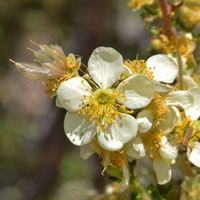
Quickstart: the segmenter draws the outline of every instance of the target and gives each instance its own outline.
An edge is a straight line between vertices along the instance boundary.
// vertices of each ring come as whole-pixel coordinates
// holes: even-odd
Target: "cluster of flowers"
[[[188,69],[196,67],[196,61],[193,53],[195,50],[198,39],[199,31],[194,31],[197,29],[197,25],[200,21],[200,0],[169,0],[171,1],[164,0],[160,1],[148,0],[132,0],[127,4],[134,12],[140,10],[141,10],[143,19],[145,20],[148,25],[146,27],[151,33],[152,39],[151,43],[151,47],[158,52],[160,51],[165,54],[170,54],[176,61],[177,48],[183,57],[182,60],[188,63]],[[164,6],[167,13],[168,18],[167,20],[171,21],[170,24],[167,22],[163,13],[162,6]],[[161,19],[167,24],[168,28],[164,27],[165,26],[158,27],[158,23]],[[167,31],[170,27],[171,32]]]
[[[135,60],[123,60],[122,56],[115,49],[108,47],[99,47],[94,50],[88,61],[88,71],[81,77],[78,72],[81,65],[81,59],[73,54],[65,56],[61,48],[57,46],[38,45],[41,51],[33,51],[38,61],[35,65],[14,62],[18,70],[23,73],[26,77],[34,79],[47,79],[46,83],[47,87],[46,91],[51,97],[56,95],[56,105],[67,110],[64,122],[64,128],[66,135],[73,144],[80,146],[80,154],[83,159],[89,158],[93,153],[97,153],[100,157],[104,170],[111,175],[117,177],[120,181],[120,192],[125,191],[129,185],[131,170],[128,163],[148,156],[152,161],[158,184],[167,184],[171,179],[171,166],[175,163],[180,148],[183,149],[189,161],[196,166],[200,168],[200,142],[198,141],[200,137],[200,122],[198,119],[200,116],[200,89],[195,80],[190,76],[183,76],[183,90],[179,90],[177,79],[178,73],[178,69],[177,62],[168,55],[160,54],[152,56],[145,61],[137,59]]]

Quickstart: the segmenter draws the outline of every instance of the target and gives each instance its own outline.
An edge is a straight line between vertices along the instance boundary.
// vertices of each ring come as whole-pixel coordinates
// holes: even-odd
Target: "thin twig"
[[[165,31],[166,29],[166,34],[167,34],[169,38],[174,37],[177,35],[176,29],[173,26],[171,22],[171,19],[170,14],[171,10],[172,10],[170,5],[169,5],[167,0],[160,0],[160,5],[162,10],[163,18],[162,18],[164,25]]]

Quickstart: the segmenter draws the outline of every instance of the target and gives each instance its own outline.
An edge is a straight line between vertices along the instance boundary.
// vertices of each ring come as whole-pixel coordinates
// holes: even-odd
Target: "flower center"
[[[104,92],[102,92],[102,94],[101,92],[97,98],[97,100],[100,105],[104,105],[108,103],[111,99],[112,97],[106,93]]]
[[[115,124],[116,116],[123,116],[123,113],[130,113],[134,112],[132,111],[127,110],[125,106],[117,102],[117,98],[121,96],[123,96],[122,92],[119,92],[114,89],[98,89],[92,93],[89,98],[85,97],[81,100],[83,101],[88,100],[89,103],[83,107],[78,111],[78,113],[86,116],[86,120],[90,121],[91,123],[94,119],[96,121],[96,125],[99,126],[99,132],[103,131],[102,130],[102,129],[106,130],[107,133],[109,133],[109,127],[111,124]]]
[[[167,98],[161,95],[157,93],[159,92],[155,92],[154,96],[151,103],[150,103],[148,107],[149,107],[149,108],[154,110],[154,120],[157,121],[165,121],[165,117],[170,110],[168,106],[166,105],[165,100]]]

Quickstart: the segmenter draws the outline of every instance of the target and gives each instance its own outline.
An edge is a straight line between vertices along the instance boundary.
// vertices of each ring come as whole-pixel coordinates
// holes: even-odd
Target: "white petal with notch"
[[[154,93],[154,86],[151,80],[145,76],[143,75],[134,75],[126,79],[120,83],[117,89],[118,91],[122,91],[125,96],[125,98],[121,97],[118,98],[118,101],[125,105],[128,108],[132,109],[136,109],[144,107],[148,105],[153,97]]]
[[[156,174],[158,184],[162,185],[168,183],[171,179],[171,169],[170,164],[167,163],[162,160],[155,158],[153,162],[153,168]]]
[[[166,104],[169,105],[178,105],[182,107],[184,109],[185,109],[191,106],[194,102],[194,98],[190,92],[186,91],[177,91],[173,92],[170,92],[167,96]]]
[[[162,54],[158,54],[158,55],[151,56],[147,61],[147,67],[153,72],[154,80],[167,83],[173,83],[177,75],[178,71],[178,67],[172,59],[171,59],[166,55]]]
[[[135,118],[130,115],[126,114],[122,114],[126,116],[127,117],[122,116],[122,117],[117,116],[116,119],[115,124],[110,125],[108,131],[109,129],[110,133],[107,133],[105,129],[105,132],[104,130],[98,134],[98,142],[101,147],[109,151],[116,151],[121,149],[125,143],[129,142],[132,139],[136,136],[138,128],[137,122]]]
[[[58,107],[62,107],[71,112],[73,112],[77,111],[83,106],[83,102],[87,104],[87,100],[83,101],[84,100],[80,100],[84,97],[89,97],[91,93],[91,87],[86,80],[80,77],[75,77],[68,80],[69,81],[62,82],[57,91],[57,97],[56,104]]]
[[[101,87],[103,88],[107,88],[109,87],[115,82],[119,79],[123,69],[123,59],[121,55],[117,51],[110,47],[97,47],[92,53],[92,54],[89,59],[88,64],[88,71],[93,80]]]
[[[91,122],[85,119],[85,116],[80,115],[76,113],[68,112],[65,117],[64,122],[64,127],[65,133],[71,142],[76,145],[80,145],[79,146],[87,144],[91,142],[94,137],[96,133],[96,125],[94,120]]]

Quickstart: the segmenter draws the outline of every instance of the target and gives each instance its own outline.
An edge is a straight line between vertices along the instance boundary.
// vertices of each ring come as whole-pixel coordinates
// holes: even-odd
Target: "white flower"
[[[57,106],[65,108],[69,111],[66,115],[64,125],[65,133],[72,143],[79,145],[89,144],[96,134],[97,133],[98,142],[101,147],[109,151],[115,151],[121,149],[125,143],[126,143],[136,136],[138,127],[136,119],[127,113],[127,109],[136,109],[141,108],[149,104],[154,94],[154,88],[152,83],[145,75],[137,75],[129,77],[120,83],[117,88],[111,86],[120,79],[120,76],[123,70],[123,61],[122,56],[112,48],[100,47],[93,51],[88,63],[88,71],[93,80],[90,85],[86,80],[81,77],[76,77],[62,83],[61,84],[57,91]]]
[[[124,145],[124,151],[130,158],[135,159],[142,159],[145,155],[145,151],[153,150],[152,151],[153,167],[157,178],[158,184],[165,184],[171,180],[171,167],[170,165],[175,163],[175,160],[178,154],[178,145],[174,142],[167,140],[167,135],[173,131],[176,124],[181,118],[179,110],[174,105],[182,106],[185,110],[193,104],[194,99],[190,92],[186,91],[179,91],[175,92],[168,93],[167,98],[162,100],[160,99],[154,100],[157,105],[158,110],[152,109],[145,109],[138,113],[137,117],[138,127],[138,135],[128,143]],[[158,134],[157,140],[158,144],[155,145],[152,140],[153,140],[153,136],[152,132]],[[163,116],[157,120],[155,114],[162,112],[165,108],[166,110]],[[160,139],[161,136],[161,141],[159,141]]]
[[[177,144],[173,143],[174,142],[169,142],[166,136],[164,136],[163,135],[162,140],[159,144],[160,146],[159,153],[161,157],[161,158],[158,157],[154,158],[153,163],[153,168],[156,174],[158,184],[162,185],[168,183],[171,179],[171,168],[170,164],[174,164],[175,162],[175,160],[178,154],[178,148]]]
[[[173,131],[178,119],[180,120],[180,113],[176,107],[174,106],[181,106],[185,111],[193,105],[194,99],[190,92],[186,91],[177,91],[175,92],[171,92],[167,94],[166,99],[161,101],[159,98],[158,104],[162,104],[164,105],[158,106],[157,110],[149,109],[145,109],[138,113],[137,118],[138,125],[138,129],[139,133],[147,133],[150,129],[160,126],[158,127],[162,129],[162,133],[167,134]],[[154,115],[154,113],[159,113],[163,111],[165,109],[167,109],[165,114],[163,117],[165,118],[156,121]]]

